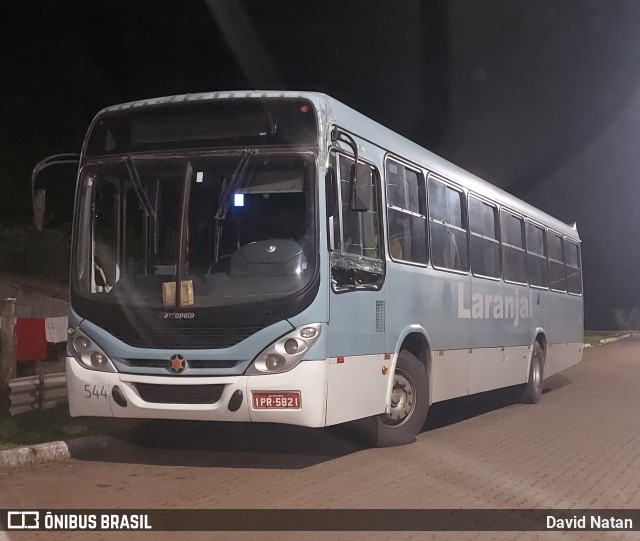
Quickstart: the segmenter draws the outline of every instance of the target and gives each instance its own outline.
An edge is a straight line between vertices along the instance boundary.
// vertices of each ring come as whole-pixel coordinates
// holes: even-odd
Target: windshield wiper
[[[156,215],[152,205],[142,185],[135,163],[130,155],[126,155],[124,158],[125,164],[131,181],[134,187],[135,192],[144,210],[147,217],[152,216],[155,220]]]
[[[215,217],[216,220],[224,220],[231,202],[231,196],[236,189],[244,187],[241,180],[245,180],[243,174],[248,162],[248,158],[253,152],[245,148],[240,158],[233,174],[221,191],[219,199],[219,205]]]
[[[214,262],[218,263],[220,242],[222,235],[224,221],[231,203],[232,194],[239,188],[244,187],[242,181],[247,182],[244,178],[244,172],[247,166],[249,156],[255,152],[245,148],[238,162],[233,174],[229,180],[224,182],[220,194],[218,202],[218,208],[214,217],[215,221],[214,252]]]

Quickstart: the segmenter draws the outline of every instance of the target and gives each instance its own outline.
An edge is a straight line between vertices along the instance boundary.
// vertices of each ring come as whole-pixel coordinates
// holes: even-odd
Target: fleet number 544
[[[108,394],[104,386],[102,386],[99,388],[95,385],[84,384],[85,398],[92,399],[90,398],[99,399],[103,398],[108,400]]]

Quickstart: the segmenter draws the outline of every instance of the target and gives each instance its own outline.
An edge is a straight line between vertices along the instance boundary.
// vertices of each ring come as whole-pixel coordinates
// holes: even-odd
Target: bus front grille
[[[189,368],[196,369],[226,369],[233,368],[242,361],[232,360],[209,360],[191,359],[187,361]],[[128,366],[135,368],[170,368],[170,363],[169,359],[136,359],[130,358],[121,360]]]
[[[260,330],[264,327],[236,327],[222,328],[200,327],[171,327],[167,326],[145,327],[110,325],[104,325],[105,330],[129,346],[149,348],[184,350],[195,349],[219,349],[232,347]]]
[[[150,403],[175,404],[215,404],[220,398],[224,389],[225,385],[221,384],[181,385],[171,385],[138,383],[133,383],[136,389],[143,400]]]

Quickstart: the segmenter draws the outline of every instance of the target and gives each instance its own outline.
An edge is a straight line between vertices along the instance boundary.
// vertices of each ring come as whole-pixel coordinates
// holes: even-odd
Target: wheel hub
[[[390,426],[398,426],[404,423],[411,415],[415,407],[415,390],[413,382],[408,375],[400,370],[396,369],[391,399],[391,408],[389,414],[381,416],[383,423]]]

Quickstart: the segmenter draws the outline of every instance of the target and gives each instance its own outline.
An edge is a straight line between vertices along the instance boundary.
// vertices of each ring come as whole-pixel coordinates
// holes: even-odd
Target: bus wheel
[[[521,402],[525,403],[534,404],[539,402],[542,394],[542,388],[544,367],[543,364],[544,353],[540,343],[536,341],[534,344],[533,349],[530,367],[529,378],[525,386],[521,396]]]
[[[377,417],[377,429],[376,446],[385,447],[401,445],[412,443],[424,424],[426,418],[428,406],[428,384],[424,366],[420,363],[412,353],[402,350],[399,354],[394,377],[390,414],[382,414]]]

